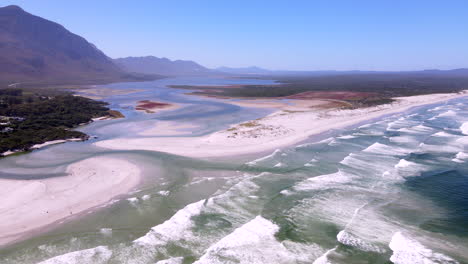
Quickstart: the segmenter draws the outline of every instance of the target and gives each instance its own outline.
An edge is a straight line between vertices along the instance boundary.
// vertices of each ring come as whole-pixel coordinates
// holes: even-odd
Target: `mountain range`
[[[121,80],[136,80],[144,76],[130,75],[117,66],[113,61],[95,46],[82,37],[72,33],[59,24],[31,14],[17,6],[12,5],[0,8],[0,83],[28,82],[55,83],[97,83]]]
[[[216,71],[233,74],[245,74],[249,75],[250,74],[254,75],[261,74],[259,75],[267,74],[271,74],[273,71],[265,69],[255,66],[246,67],[236,68],[222,66],[215,69]]]
[[[149,74],[156,74],[169,76],[192,75],[206,75],[214,73],[214,71],[202,66],[195,62],[186,60],[170,60],[166,58],[160,58],[153,56],[146,56],[142,57],[130,57],[113,59],[115,60],[113,61],[123,69],[129,72]]]
[[[277,71],[260,68],[255,66],[240,68],[221,67],[214,69],[207,68],[193,61],[185,60],[172,60],[153,56],[120,58],[112,59],[84,38],[69,31],[61,25],[29,13],[17,6],[11,5],[0,9],[0,84],[23,83],[79,83],[99,83],[123,81],[135,81],[156,79],[165,76],[208,76],[257,75],[270,76],[274,75],[307,76],[343,75],[358,74],[413,74],[455,76],[468,76],[468,69],[459,69],[447,71],[435,70],[398,72],[358,71]]]

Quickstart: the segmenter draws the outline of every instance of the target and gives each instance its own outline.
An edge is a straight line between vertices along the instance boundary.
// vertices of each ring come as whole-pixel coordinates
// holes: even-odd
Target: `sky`
[[[221,66],[244,67],[253,65],[269,69],[284,70],[407,70],[468,68],[468,0],[462,0],[326,0],[290,1],[236,0],[227,1],[201,0],[78,0],[74,1],[54,0],[0,0],[0,6],[13,4],[18,5],[28,12],[61,24],[72,32],[82,36],[113,58],[131,56],[144,56],[151,55],[173,59],[193,60],[207,67],[213,68]]]

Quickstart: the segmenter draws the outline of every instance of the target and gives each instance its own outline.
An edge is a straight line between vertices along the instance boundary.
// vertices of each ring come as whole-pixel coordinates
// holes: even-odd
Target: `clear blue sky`
[[[412,70],[434,68],[446,69],[468,67],[468,0],[341,0],[276,1],[210,0],[141,0],[135,1],[125,0],[1,0],[2,5],[17,4],[29,12],[59,23],[93,43],[111,57],[154,55],[174,59],[190,59],[208,67],[227,66],[240,67],[254,65],[271,69],[314,70],[348,70],[352,69],[369,70]]]

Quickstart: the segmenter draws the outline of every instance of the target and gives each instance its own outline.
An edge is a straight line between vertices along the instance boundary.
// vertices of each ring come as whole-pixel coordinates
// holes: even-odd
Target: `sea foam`
[[[436,116],[437,117],[452,117],[457,115],[457,113],[452,110],[449,110]]]
[[[406,168],[412,166],[417,165],[416,163],[405,160],[406,159],[401,159],[394,167],[397,169]]]
[[[274,152],[269,155],[260,158],[246,163],[246,165],[253,166],[257,164],[259,162],[261,162],[269,159],[274,157],[278,154],[282,152],[281,151],[280,149],[276,149]]]
[[[358,249],[363,251],[383,253],[385,251],[374,245],[361,239],[354,235],[344,230],[341,230],[337,235],[337,240],[341,243]]]
[[[297,184],[293,188],[297,191],[305,191],[318,190],[323,189],[330,188],[339,184],[347,183],[351,180],[351,176],[344,173],[340,171],[330,174],[313,177],[310,178]]]
[[[458,152],[455,157],[455,158],[451,160],[458,163],[462,163],[466,161],[467,159],[468,161],[468,153],[462,152]]]
[[[161,260],[155,263],[156,264],[182,264],[184,260],[184,258],[182,257],[173,257],[175,258],[164,259],[166,260]]]
[[[72,252],[57,256],[38,263],[39,264],[70,264],[93,263],[107,263],[112,256],[112,251],[104,246],[98,246],[98,247],[77,251]]]
[[[152,228],[146,235],[135,240],[134,243],[144,245],[150,245],[152,246],[161,245],[170,240],[178,240],[184,237],[184,235],[190,235],[182,231],[187,230],[192,227],[193,224],[191,220],[191,217],[200,213],[204,205],[205,200],[200,200],[200,201],[190,204],[186,206],[182,209],[177,212],[168,220],[163,223]]]
[[[376,142],[362,151],[366,152],[383,155],[400,155],[409,153],[410,151],[406,149],[399,147],[394,147]]]
[[[463,134],[468,135],[468,122],[463,123],[460,127],[460,129]]]
[[[454,264],[458,262],[451,258],[442,254],[434,252],[421,244],[417,241],[404,235],[400,232],[396,232],[393,236],[389,245],[393,253],[390,259],[393,263],[398,264],[432,264],[441,263]]]
[[[231,233],[209,247],[199,260],[193,263],[199,264],[206,263],[226,263],[226,261],[234,263],[295,263],[295,255],[290,252],[275,238],[275,234],[279,231],[279,227],[275,224],[261,216],[257,216],[252,220],[240,227],[236,229]]]

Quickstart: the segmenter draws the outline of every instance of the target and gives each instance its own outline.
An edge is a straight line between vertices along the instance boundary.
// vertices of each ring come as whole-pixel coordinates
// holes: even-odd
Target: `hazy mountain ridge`
[[[124,70],[128,72],[142,73],[147,74],[157,74],[170,76],[189,75],[202,75],[209,74],[213,73],[213,71],[193,61],[185,60],[170,60],[166,58],[160,58],[153,56],[146,56],[142,57],[132,57],[118,58],[113,61],[118,65]]]
[[[84,38],[72,33],[59,24],[28,13],[19,7],[14,5],[0,8],[0,80],[4,82],[37,81],[103,80],[119,78],[126,75],[111,59]]]
[[[231,67],[222,66],[215,69],[216,70],[222,72],[233,74],[270,74],[274,71],[270,70],[261,68],[256,66],[244,67],[237,68]]]
[[[449,70],[431,69],[408,71],[383,71],[361,70],[273,70],[262,68],[255,66],[237,68],[221,66],[215,69],[217,71],[237,75],[249,75],[272,76],[322,76],[345,75],[365,75],[380,74],[387,75],[385,74],[396,75],[431,75],[464,76],[468,76],[468,68],[453,69]]]

